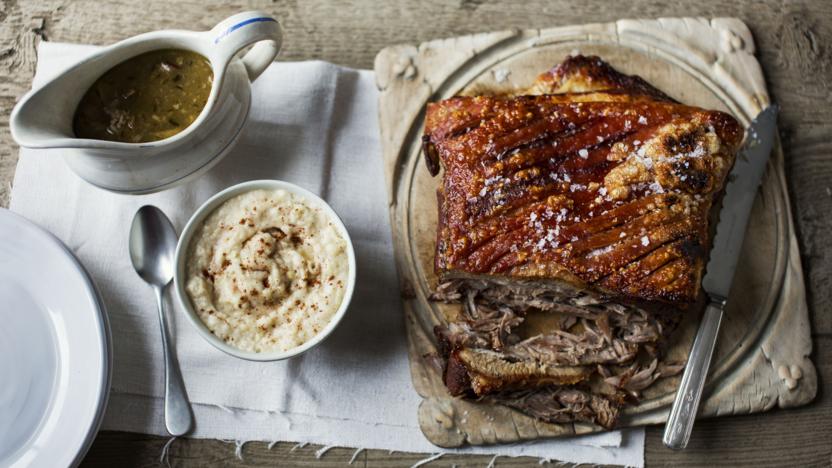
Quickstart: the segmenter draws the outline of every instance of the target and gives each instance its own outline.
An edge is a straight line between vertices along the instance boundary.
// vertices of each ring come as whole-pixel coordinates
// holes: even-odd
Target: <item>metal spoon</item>
[[[165,363],[165,422],[168,432],[174,436],[181,436],[191,429],[193,415],[176,358],[171,348],[166,318],[166,307],[164,299],[165,288],[172,281],[174,269],[174,257],[177,241],[177,235],[170,221],[163,212],[154,206],[146,205],[137,210],[132,222],[129,238],[129,252],[134,267],[139,276],[152,287],[156,295],[162,334],[163,352]]]

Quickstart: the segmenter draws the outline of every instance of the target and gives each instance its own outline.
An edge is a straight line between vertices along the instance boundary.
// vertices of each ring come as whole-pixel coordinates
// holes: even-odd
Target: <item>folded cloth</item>
[[[11,209],[42,225],[63,240],[87,267],[104,296],[112,327],[114,358],[112,393],[103,428],[165,435],[161,406],[163,373],[159,327],[152,293],[133,271],[127,252],[127,234],[133,214],[143,204],[153,204],[165,211],[179,230],[202,202],[222,188],[247,180],[269,178],[291,181],[325,198],[341,216],[353,240],[359,265],[354,299],[341,325],[323,344],[301,356],[283,362],[257,363],[232,358],[210,346],[195,332],[177,305],[172,320],[176,336],[176,351],[196,417],[195,437],[249,440],[281,440],[406,451],[438,452],[419,431],[416,415],[420,399],[411,386],[404,328],[393,256],[379,144],[376,104],[378,96],[372,73],[316,61],[272,64],[253,86],[253,106],[238,146],[211,171],[190,183],[160,193],[142,196],[119,195],[98,189],[77,178],[61,159],[61,150],[21,150],[11,198]],[[643,463],[643,429],[573,438],[507,446],[467,448],[470,452],[509,455],[530,455],[579,463],[617,463],[640,467]],[[35,87],[97,49],[87,46],[41,43]]]

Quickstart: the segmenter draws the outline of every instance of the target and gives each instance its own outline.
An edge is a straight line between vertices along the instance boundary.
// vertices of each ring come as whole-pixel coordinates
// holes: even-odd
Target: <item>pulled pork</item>
[[[544,421],[556,423],[589,422],[608,428],[614,427],[621,406],[638,400],[641,392],[659,378],[678,374],[684,364],[672,363],[660,364],[659,350],[677,324],[678,313],[658,308],[652,310],[614,302],[563,286],[473,279],[455,279],[440,283],[431,300],[463,304],[458,317],[435,330],[445,362],[443,370],[445,382],[452,394],[476,398],[483,402],[506,405]],[[554,315],[556,325],[522,339],[519,330],[531,312]]]

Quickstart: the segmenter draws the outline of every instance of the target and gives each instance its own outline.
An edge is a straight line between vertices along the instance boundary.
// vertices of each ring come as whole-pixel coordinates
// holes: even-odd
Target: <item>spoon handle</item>
[[[668,448],[679,450],[686,448],[694,423],[696,414],[709,368],[723,314],[724,301],[720,302],[711,302],[706,309],[692,347],[672,409],[665,427],[663,442]]]
[[[176,357],[170,345],[171,341],[166,318],[167,307],[164,298],[165,286],[154,287],[156,296],[162,335],[163,352],[165,363],[165,422],[168,432],[174,436],[181,436],[188,432],[191,428],[193,418],[192,412]]]

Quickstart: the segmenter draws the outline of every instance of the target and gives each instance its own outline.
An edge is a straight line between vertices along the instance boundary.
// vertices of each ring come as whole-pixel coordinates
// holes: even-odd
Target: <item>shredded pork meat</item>
[[[517,367],[530,375],[506,376],[524,382],[541,381],[533,388],[482,393],[493,386],[471,385],[470,377],[480,372],[462,367],[458,361],[445,368],[445,377],[451,391],[487,402],[509,406],[544,421],[560,423],[577,421],[594,423],[609,428],[614,426],[621,406],[640,397],[640,392],[660,378],[678,374],[684,366],[678,363],[660,363],[659,349],[675,325],[676,314],[625,305],[561,287],[518,282],[471,279],[454,279],[440,283],[431,300],[462,304],[460,315],[445,326],[436,328],[442,356],[449,357],[454,350],[465,349],[483,350],[496,354],[506,365],[527,363],[533,366]],[[592,377],[570,385],[547,385],[546,376],[527,371],[534,368],[585,368]],[[558,315],[556,326],[523,339],[518,332],[530,312]],[[461,379],[460,372],[469,374]]]

